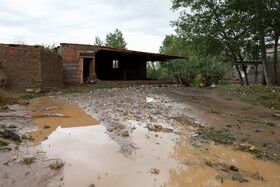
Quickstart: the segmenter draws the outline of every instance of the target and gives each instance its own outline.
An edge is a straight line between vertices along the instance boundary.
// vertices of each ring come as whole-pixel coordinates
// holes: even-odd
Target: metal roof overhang
[[[107,53],[114,54],[118,54],[131,56],[136,57],[140,57],[147,60],[148,61],[160,61],[162,62],[174,59],[190,59],[190,57],[179,56],[173,55],[160,54],[156,53],[143,52],[130,50],[115,48],[100,46],[100,49],[96,52],[99,53],[105,54]]]

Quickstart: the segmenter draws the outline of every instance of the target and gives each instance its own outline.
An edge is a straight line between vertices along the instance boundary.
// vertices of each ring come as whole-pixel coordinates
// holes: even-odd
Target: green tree
[[[104,43],[99,36],[96,36],[95,39],[94,45],[103,46],[104,44]]]
[[[117,48],[126,49],[127,43],[126,43],[122,33],[120,30],[116,29],[113,33],[109,33],[106,35],[105,44],[106,46],[111,47]]]

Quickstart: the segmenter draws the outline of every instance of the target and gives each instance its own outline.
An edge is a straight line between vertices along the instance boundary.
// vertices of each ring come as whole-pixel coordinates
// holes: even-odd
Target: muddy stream
[[[42,145],[41,149],[51,158],[58,158],[65,161],[63,182],[66,187],[89,186],[93,184],[97,187],[120,186],[120,187],[167,186],[250,186],[280,186],[280,165],[272,162],[255,159],[253,155],[235,150],[231,146],[216,145],[210,141],[206,144],[196,143],[194,145],[192,138],[195,132],[195,128],[190,127],[178,128],[167,123],[161,123],[162,127],[173,128],[172,132],[160,131],[150,131],[145,123],[141,123],[133,118],[126,117],[125,121],[128,131],[129,136],[115,135],[132,142],[134,148],[133,153],[133,158],[125,156],[119,142],[111,138],[108,134],[106,126],[102,121],[98,121],[80,108],[78,104],[73,103],[69,104],[63,99],[46,97],[32,100],[29,109],[33,111],[29,114],[34,118],[33,123],[38,126],[38,130],[31,133],[35,140],[33,141]],[[226,169],[230,164],[239,168],[238,175],[233,171]],[[148,97],[143,101],[150,102],[155,102],[155,99]],[[232,181],[233,175],[237,178],[241,178],[236,181]],[[241,183],[237,181],[243,180]]]

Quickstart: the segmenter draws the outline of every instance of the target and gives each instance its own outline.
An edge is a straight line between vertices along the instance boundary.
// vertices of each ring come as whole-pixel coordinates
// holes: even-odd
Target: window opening
[[[115,69],[119,68],[119,61],[117,60],[113,60],[113,69]]]

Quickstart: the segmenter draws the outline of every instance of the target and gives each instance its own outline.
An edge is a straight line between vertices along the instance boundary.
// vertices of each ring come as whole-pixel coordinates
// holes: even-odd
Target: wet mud
[[[217,145],[209,140],[198,140],[194,138],[197,128],[192,126],[184,126],[172,118],[182,114],[182,109],[191,107],[186,105],[177,103],[165,96],[156,94],[148,88],[135,88],[100,90],[95,92],[76,95],[69,95],[61,98],[69,105],[79,105],[87,114],[100,121],[100,125],[92,125],[81,127],[59,127],[42,142],[42,149],[50,158],[57,157],[69,164],[69,168],[64,170],[64,186],[89,186],[93,184],[97,186],[203,186],[280,186],[280,165],[274,162],[256,159],[253,154],[237,151],[231,146]],[[52,110],[48,113],[67,115],[62,111]],[[152,127],[172,130],[164,131],[148,128]],[[238,171],[230,170],[231,166],[235,167]],[[196,123],[200,125],[200,119],[196,119]]]

